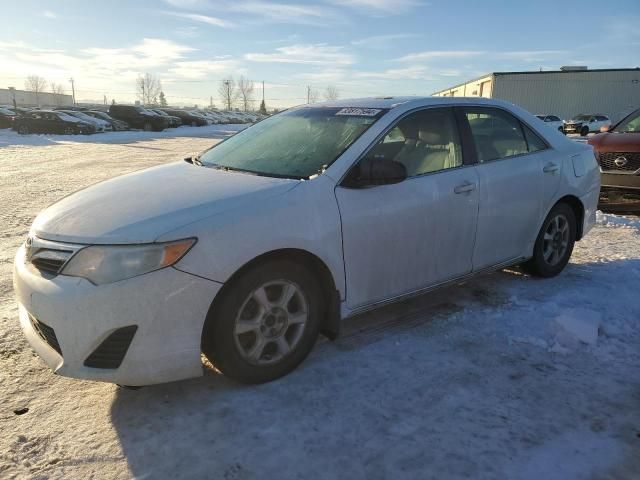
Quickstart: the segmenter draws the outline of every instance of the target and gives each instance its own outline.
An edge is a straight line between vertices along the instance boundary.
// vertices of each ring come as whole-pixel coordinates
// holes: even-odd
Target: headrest
[[[451,137],[448,133],[448,124],[447,119],[439,115],[428,115],[422,122],[419,127],[418,136],[419,140],[425,143],[433,145],[441,145],[448,144]]]

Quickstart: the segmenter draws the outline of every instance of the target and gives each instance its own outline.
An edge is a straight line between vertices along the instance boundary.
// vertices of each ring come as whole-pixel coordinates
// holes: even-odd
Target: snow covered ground
[[[200,151],[240,127],[222,126],[171,130],[161,133],[127,132],[81,137],[0,135],[0,432],[0,478],[118,478],[313,479],[317,478],[382,479],[640,479],[640,219],[599,214],[597,227],[577,246],[570,264],[561,276],[548,280],[532,279],[515,269],[500,272],[346,321],[342,337],[335,342],[321,341],[301,368],[279,381],[255,387],[239,386],[208,370],[204,378],[130,391],[115,386],[53,376],[31,350],[20,333],[10,280],[13,256],[39,209],[77,189],[119,174],[174,160]]]

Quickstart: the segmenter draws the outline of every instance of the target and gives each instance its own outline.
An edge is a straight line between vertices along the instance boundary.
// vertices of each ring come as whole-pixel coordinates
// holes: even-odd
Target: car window
[[[548,117],[549,121],[556,122],[561,120],[556,116],[550,116]]]
[[[499,109],[480,107],[470,107],[465,110],[475,144],[479,162],[481,163],[528,153],[527,143],[519,120],[509,113]]]
[[[453,110],[449,108],[436,108],[423,110],[409,115],[398,122],[365,156],[367,158],[390,159],[404,164],[410,177],[457,167],[462,165],[462,150]]]
[[[543,150],[548,148],[546,144],[532,129],[527,126],[523,124],[522,126],[524,131],[527,144],[529,154],[530,153]]]
[[[596,116],[596,119],[599,121],[606,121],[607,119],[607,117],[603,116]]]
[[[640,132],[640,114],[634,115],[636,116],[631,115],[623,120],[613,131],[623,133],[633,133]]]
[[[43,117],[43,115],[42,114],[38,112],[35,112],[30,114],[30,117],[34,119],[42,119]]]

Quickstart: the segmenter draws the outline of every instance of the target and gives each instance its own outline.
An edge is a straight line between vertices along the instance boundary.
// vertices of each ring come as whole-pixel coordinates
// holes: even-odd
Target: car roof
[[[389,96],[387,97],[375,97],[343,99],[318,103],[300,105],[299,108],[312,107],[340,107],[373,108],[392,109],[399,106],[413,107],[443,105],[454,105],[471,103],[501,106],[510,105],[510,103],[495,99],[489,99],[481,97],[436,97],[430,96],[426,97],[418,96]]]

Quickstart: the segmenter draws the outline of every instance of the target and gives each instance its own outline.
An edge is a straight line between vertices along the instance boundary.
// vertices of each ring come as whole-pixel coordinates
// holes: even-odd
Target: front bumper
[[[24,247],[19,249],[14,266],[14,286],[19,306],[21,327],[29,343],[54,372],[64,376],[138,386],[168,382],[202,375],[201,350],[201,333],[209,306],[222,285],[172,268],[167,268],[111,284],[96,286],[84,279],[60,275],[46,279],[32,265],[25,263]],[[91,368],[84,365],[86,359],[116,330],[136,324],[137,329],[119,368]],[[59,345],[60,354],[34,326],[34,318],[52,329]]]
[[[564,133],[580,133],[584,125],[582,124],[564,124],[563,129]]]
[[[620,190],[631,190],[640,191],[640,173],[617,173],[609,171],[606,171],[601,173],[601,181],[602,187],[619,189]]]

